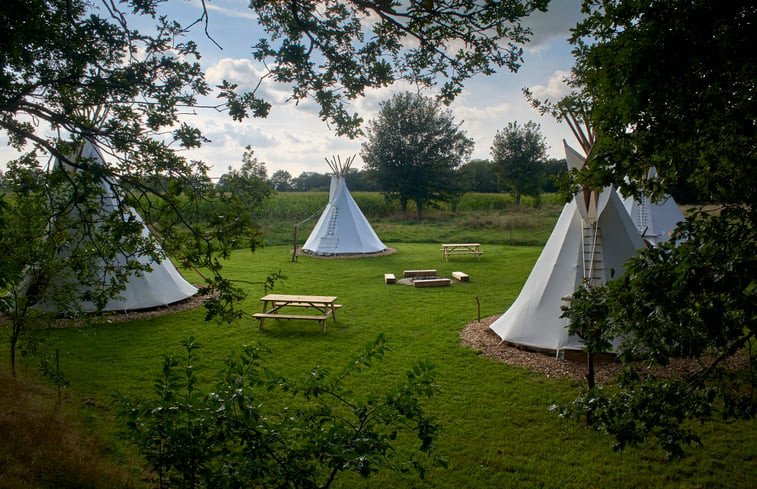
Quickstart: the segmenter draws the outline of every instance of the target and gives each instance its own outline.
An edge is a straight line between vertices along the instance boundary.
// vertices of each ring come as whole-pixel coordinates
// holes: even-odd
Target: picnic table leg
[[[332,318],[335,325],[336,322],[336,316],[335,318],[336,307],[335,309],[333,302],[331,305],[331,310]],[[325,323],[324,325],[324,331],[325,329]]]
[[[259,317],[259,329],[262,330],[264,321],[265,318],[261,317],[260,319]],[[268,307],[268,301],[264,301],[263,310],[264,315],[267,311]]]

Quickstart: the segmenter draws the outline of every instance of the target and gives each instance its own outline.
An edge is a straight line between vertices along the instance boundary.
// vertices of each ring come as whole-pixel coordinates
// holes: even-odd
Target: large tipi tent
[[[508,310],[489,327],[504,341],[542,350],[557,351],[582,348],[581,340],[567,333],[568,320],[560,318],[562,307],[577,288],[587,281],[589,285],[597,285],[622,274],[625,261],[644,245],[617,192],[610,186],[601,191],[581,191],[563,208],[553,231],[518,297]],[[586,163],[584,157],[564,143],[568,167],[579,169]]]
[[[671,195],[657,201],[653,201],[645,195],[641,195],[640,200],[635,199],[631,196],[624,199],[624,205],[636,227],[644,240],[652,245],[665,242],[669,240],[673,231],[678,224],[685,219],[683,214]],[[654,178],[657,171],[653,168],[648,171],[647,178]]]
[[[168,258],[156,263],[150,256],[138,256],[137,260],[144,264],[149,264],[152,270],[138,275],[134,274],[128,279],[125,289],[119,293],[119,297],[109,300],[103,311],[121,311],[147,309],[171,304],[188,298],[197,293],[198,289],[186,281],[176,269]],[[99,150],[89,140],[85,140],[75,158],[82,160],[86,160],[92,164],[104,164],[104,160]],[[111,184],[104,179],[100,184],[104,191],[102,198],[102,206],[104,213],[109,213],[118,208],[118,203]],[[91,303],[79,304],[84,312],[92,312],[97,308]],[[132,209],[128,209],[128,213],[142,223],[141,217]],[[125,256],[120,255],[116,257],[117,264],[125,264],[127,260]],[[146,238],[150,234],[147,226],[143,226],[142,236]]]
[[[323,256],[346,254],[367,254],[378,253],[386,250],[386,246],[380,240],[352,197],[345,183],[345,178],[352,162],[354,157],[342,164],[340,158],[335,158],[331,161],[327,160],[333,172],[330,183],[329,200],[327,205],[302,248],[304,252]]]

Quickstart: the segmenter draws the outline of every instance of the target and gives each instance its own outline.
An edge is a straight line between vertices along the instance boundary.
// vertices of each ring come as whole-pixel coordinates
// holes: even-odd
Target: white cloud
[[[219,85],[225,80],[238,85],[238,89],[244,91],[252,91],[257,89],[257,96],[276,104],[284,103],[290,94],[285,85],[276,83],[265,77],[265,72],[260,70],[248,59],[241,59],[223,58],[206,69],[206,80],[213,85]]]
[[[205,7],[208,11],[209,17],[214,12],[224,16],[236,19],[241,18],[257,21],[258,20],[258,16],[255,12],[248,8],[249,2],[246,0],[230,0],[225,1],[221,0],[220,3],[224,3],[229,6],[223,6],[217,5],[218,0],[214,0],[217,3],[205,2]],[[199,0],[192,0],[191,3],[197,7],[202,9],[202,2]],[[208,20],[212,22],[212,18]]]
[[[537,100],[547,100],[555,101],[568,94],[570,90],[564,81],[570,76],[570,72],[563,70],[556,70],[549,79],[546,86],[539,84],[529,87],[529,88]]]

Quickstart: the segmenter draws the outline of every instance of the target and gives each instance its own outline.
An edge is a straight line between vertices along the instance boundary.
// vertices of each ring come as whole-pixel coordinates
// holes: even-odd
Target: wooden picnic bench
[[[472,254],[479,258],[483,252],[480,249],[480,243],[446,243],[441,245],[441,250],[445,261],[448,261],[448,257],[451,255],[457,255]]]
[[[403,277],[412,277],[427,276],[425,277],[434,276],[437,274],[437,270],[433,269],[427,269],[423,270],[403,270]]]
[[[314,296],[298,295],[268,294],[260,299],[263,303],[263,312],[253,314],[254,318],[259,319],[259,326],[262,330],[265,319],[309,320],[321,321],[322,327],[322,332],[325,333],[326,327],[326,321],[330,315],[335,323],[336,322],[335,311],[343,306],[335,303],[337,296]],[[280,312],[283,307],[289,307],[312,308],[318,311],[319,314],[308,315],[306,314],[293,314]]]

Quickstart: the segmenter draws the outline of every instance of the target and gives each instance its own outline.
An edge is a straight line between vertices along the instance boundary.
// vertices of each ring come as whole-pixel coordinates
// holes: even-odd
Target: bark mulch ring
[[[569,378],[579,381],[584,381],[587,370],[586,357],[583,352],[567,351],[564,359],[557,358],[553,355],[532,351],[506,343],[501,343],[501,339],[488,327],[500,316],[496,315],[466,325],[460,333],[461,342],[469,347],[480,351],[483,356],[508,364],[525,367],[551,378]],[[668,365],[655,367],[653,373],[657,376],[670,378],[688,372],[694,372],[713,361],[712,357],[705,355],[699,358],[674,358]],[[604,354],[595,359],[595,379],[597,383],[605,384],[613,380],[615,376],[622,368],[622,364],[610,354]],[[728,369],[744,369],[749,363],[749,353],[744,348],[722,363]]]
[[[489,327],[500,315],[496,315],[467,324],[460,334],[462,343],[469,347],[480,351],[483,356],[512,365],[521,366],[528,368],[549,378],[569,378],[579,381],[585,381],[586,367],[585,355],[581,352],[575,352],[563,359],[556,358],[553,354],[532,351],[506,343],[502,343],[500,338]],[[595,362],[595,378],[598,383],[605,383],[613,378],[621,368],[621,364],[610,357],[602,357],[600,362]]]
[[[381,256],[393,254],[398,251],[394,248],[387,248],[383,251],[372,253],[358,253],[352,254],[346,253],[331,255],[319,255],[315,254],[305,251],[301,248],[297,248],[297,256],[306,256],[315,258],[330,259],[356,258],[374,256]]]
[[[68,318],[58,317],[44,320],[43,327],[52,328],[72,328],[84,327],[96,322],[100,322],[104,320],[110,323],[117,323],[160,316],[167,314],[183,311],[204,306],[205,300],[211,296],[196,294],[194,296],[178,302],[165,306],[160,306],[148,309],[132,311],[110,311],[99,314],[86,314],[83,316],[75,318]],[[5,318],[0,318],[0,328],[4,325]]]

